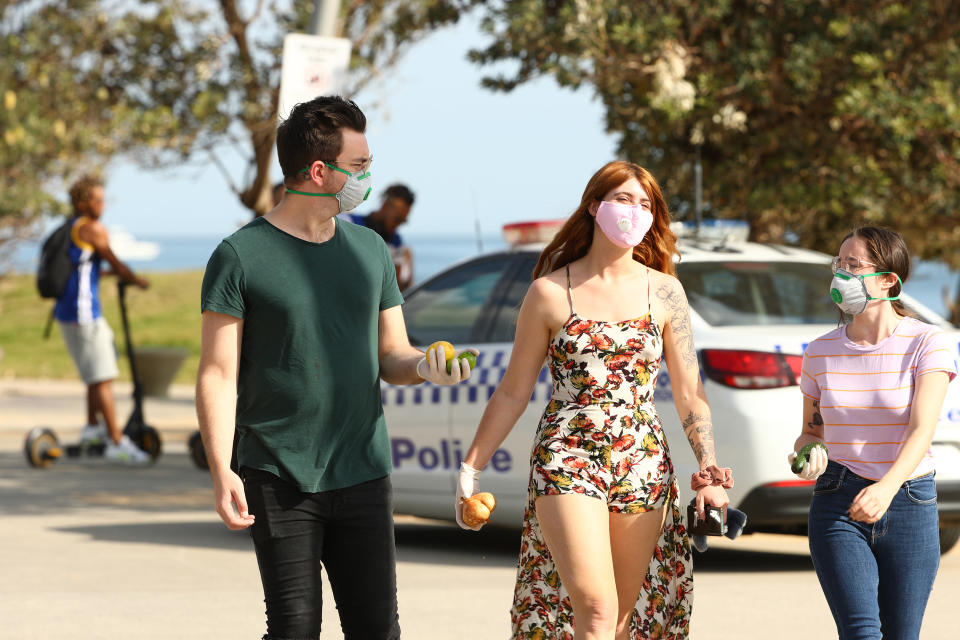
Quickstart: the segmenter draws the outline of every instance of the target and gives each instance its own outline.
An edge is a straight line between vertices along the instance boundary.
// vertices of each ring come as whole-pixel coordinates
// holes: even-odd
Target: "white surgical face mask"
[[[893,272],[879,272],[861,275],[853,274],[843,269],[837,269],[831,283],[830,294],[832,299],[845,314],[857,315],[863,312],[871,300],[884,300],[891,301],[898,300],[900,296],[892,297],[871,297],[867,291],[864,278],[889,274]],[[902,290],[902,281],[896,276],[901,285]]]
[[[372,190],[372,178],[368,167],[361,172],[351,173],[330,163],[325,163],[329,168],[347,175],[347,179],[341,190],[336,193],[314,193],[294,190],[287,187],[286,192],[301,195],[324,197],[335,197],[338,202],[338,213],[348,212],[353,210],[368,198]],[[301,171],[309,171],[309,167]]]

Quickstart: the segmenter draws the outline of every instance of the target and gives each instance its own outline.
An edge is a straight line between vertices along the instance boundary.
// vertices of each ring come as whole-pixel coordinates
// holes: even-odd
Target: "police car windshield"
[[[797,324],[837,324],[840,313],[828,294],[832,275],[829,264],[786,262],[711,261],[707,262],[679,262],[677,272],[686,292],[691,305],[704,320],[714,326]]]

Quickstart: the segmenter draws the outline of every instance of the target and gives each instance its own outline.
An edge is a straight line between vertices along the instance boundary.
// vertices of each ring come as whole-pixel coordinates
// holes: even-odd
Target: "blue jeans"
[[[344,640],[399,640],[400,634],[397,607],[394,534],[392,514],[392,490],[389,476],[341,489],[316,493],[303,493],[296,487],[267,472],[241,468],[250,513],[256,517],[251,529],[265,595],[267,630],[264,640],[317,640],[321,627],[321,568],[326,569],[339,615]]]
[[[809,514],[809,547],[819,580],[837,625],[840,640],[918,640],[924,612],[938,569],[940,556],[935,482],[933,473],[909,480],[900,487],[887,512],[874,525],[851,520],[847,512],[857,494],[875,481],[858,476],[839,463],[830,461],[824,474],[817,480]]]

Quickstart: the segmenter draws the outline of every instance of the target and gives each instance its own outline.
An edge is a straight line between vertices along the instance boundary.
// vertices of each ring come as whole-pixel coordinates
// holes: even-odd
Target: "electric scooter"
[[[161,441],[158,431],[145,423],[143,408],[143,387],[139,376],[131,338],[125,297],[128,283],[121,281],[118,284],[118,296],[127,354],[133,383],[133,395],[134,407],[128,419],[123,431],[136,445],[150,456],[151,462],[155,462],[161,454]],[[61,446],[55,433],[51,428],[37,426],[26,435],[24,451],[28,464],[33,467],[45,469],[64,456],[71,458],[101,458],[106,447],[104,443],[86,445],[74,444]]]

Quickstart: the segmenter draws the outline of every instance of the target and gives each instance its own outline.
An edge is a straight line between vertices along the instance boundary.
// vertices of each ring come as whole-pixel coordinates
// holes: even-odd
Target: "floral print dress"
[[[531,471],[511,618],[514,640],[573,639],[573,610],[539,527],[534,504],[538,496],[577,493],[606,501],[609,512],[635,513],[666,507],[665,524],[651,559],[631,623],[630,640],[688,638],[692,600],[692,554],[678,503],[678,488],[665,436],[653,403],[653,393],[662,355],[662,334],[651,313],[627,321],[612,323],[581,318],[574,309],[567,270],[571,315],[552,340],[547,351],[553,385],[553,395],[541,418],[531,457]]]

